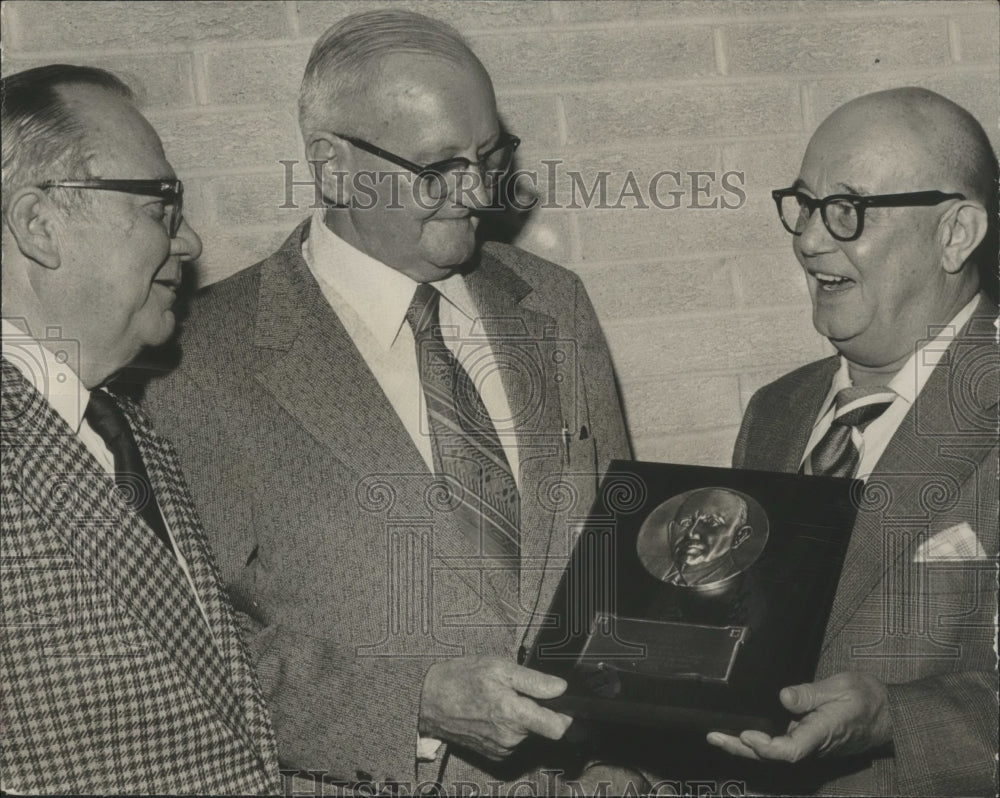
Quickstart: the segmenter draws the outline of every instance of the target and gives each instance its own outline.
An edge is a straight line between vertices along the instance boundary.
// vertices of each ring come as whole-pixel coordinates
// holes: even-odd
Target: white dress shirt
[[[391,404],[430,470],[434,471],[433,454],[413,334],[404,317],[418,284],[407,276],[360,251],[332,232],[324,223],[324,211],[320,209],[313,214],[309,237],[303,244],[303,256],[326,299],[340,320]],[[519,488],[519,456],[511,412],[494,352],[488,340],[475,303],[461,275],[455,274],[432,284],[440,293],[439,318],[445,343],[472,378],[495,427],[512,472]]]
[[[3,355],[45,399],[97,461],[103,470],[113,478],[115,473],[114,459],[101,436],[93,430],[84,417],[91,393],[82,383],[74,370],[73,346],[67,346],[64,354],[58,357],[49,349],[4,317],[0,322],[0,341]],[[168,523],[163,519],[178,562],[185,576],[207,625],[207,614],[191,578],[187,562],[178,546]]]
[[[887,385],[898,395],[885,411],[861,432],[856,428],[851,429],[852,441],[861,454],[855,478],[865,479],[869,476],[930,376],[959,330],[968,322],[980,300],[978,293],[933,339],[914,352]],[[835,398],[840,389],[852,386],[847,359],[841,356],[840,365],[831,382],[831,386],[814,426],[802,459],[803,464],[830,427],[835,413]]]

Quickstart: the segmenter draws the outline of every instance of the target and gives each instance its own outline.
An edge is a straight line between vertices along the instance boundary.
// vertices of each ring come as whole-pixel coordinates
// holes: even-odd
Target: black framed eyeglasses
[[[420,187],[431,197],[438,200],[447,194],[451,176],[456,173],[475,170],[480,174],[487,189],[493,189],[502,177],[509,169],[513,160],[513,156],[521,141],[517,136],[507,135],[477,161],[473,162],[463,157],[455,157],[425,165],[418,164],[359,138],[335,133],[339,137],[358,148],[414,173],[420,180]]]
[[[784,227],[791,235],[800,236],[812,214],[819,207],[824,225],[833,237],[840,241],[852,241],[860,237],[864,228],[864,211],[870,207],[902,207],[933,206],[951,199],[967,199],[961,193],[945,193],[937,190],[879,195],[834,194],[823,198],[811,197],[795,186],[771,191]]]
[[[117,191],[137,195],[159,197],[164,203],[164,222],[171,239],[177,236],[182,219],[183,189],[182,181],[178,179],[123,180],[115,179],[91,178],[92,179],[48,181],[38,186],[43,189],[56,188]]]

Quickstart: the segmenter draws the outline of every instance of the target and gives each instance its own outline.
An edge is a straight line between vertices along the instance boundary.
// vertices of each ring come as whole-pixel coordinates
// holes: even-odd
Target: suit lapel
[[[802,457],[832,380],[839,366],[839,358],[833,357],[819,362],[814,369],[809,370],[787,393],[776,400],[783,405],[774,410],[774,417],[786,421],[775,433],[787,437],[780,446],[761,446],[761,452],[775,460],[765,465],[764,469],[794,473],[798,472]]]
[[[11,447],[12,462],[23,476],[22,485],[25,500],[62,539],[79,564],[110,592],[119,606],[152,638],[153,643],[172,659],[211,706],[236,729],[245,734],[229,679],[228,670],[192,594],[191,588],[176,561],[137,514],[122,501],[114,483],[72,431],[13,367],[3,362],[4,399],[14,397],[17,409],[25,409],[15,427],[4,423],[5,443]],[[172,493],[178,488],[165,483],[148,447],[139,443],[147,460],[151,481],[167,521],[186,557],[194,554],[188,537],[190,520],[176,513]],[[203,581],[198,595],[213,598],[213,592]],[[143,639],[128,641],[133,645],[147,645]],[[145,440],[141,430],[136,438]]]
[[[256,379],[304,429],[346,467],[360,476],[375,473],[429,473],[421,455],[338,317],[330,307],[302,257],[301,246],[308,233],[308,220],[295,231],[282,248],[262,268],[254,342],[263,355]]]
[[[256,689],[248,658],[242,644],[222,582],[205,537],[194,533],[201,525],[184,483],[180,464],[171,445],[154,431],[143,418],[126,406],[125,411],[128,415],[164,517],[173,535],[174,541],[187,563],[190,576],[204,611],[199,628],[203,628],[206,617],[218,652],[222,655],[228,685],[226,701],[221,704],[233,728],[245,737],[252,747],[264,746],[270,732],[269,722]]]
[[[493,590],[480,583],[471,545],[453,513],[432,511],[425,490],[433,480],[433,476],[374,375],[341,322],[327,302],[303,258],[301,248],[309,226],[308,220],[292,234],[280,251],[262,266],[254,339],[263,364],[255,378],[284,410],[354,476],[358,483],[371,475],[395,480],[397,492],[385,518],[386,522],[434,520],[433,556],[439,565],[452,566],[456,575],[488,605],[492,616],[508,623],[512,613]],[[420,490],[412,491],[402,483],[410,476],[420,483]]]
[[[997,354],[992,338],[992,320],[982,302],[968,325],[952,343],[944,359],[936,367],[897,430],[865,486],[865,496],[854,527],[834,605],[827,626],[825,648],[891,568],[909,559],[927,533],[936,503],[946,503],[964,488],[975,491],[975,485],[969,485],[980,463],[989,455],[998,421],[997,404],[998,381]],[[896,537],[901,545],[890,545]]]

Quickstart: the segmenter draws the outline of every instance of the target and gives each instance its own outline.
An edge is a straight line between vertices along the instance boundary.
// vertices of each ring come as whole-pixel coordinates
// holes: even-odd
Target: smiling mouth
[[[833,292],[845,290],[855,285],[855,281],[850,278],[825,273],[813,272],[812,275],[820,285],[820,289],[827,292]]]

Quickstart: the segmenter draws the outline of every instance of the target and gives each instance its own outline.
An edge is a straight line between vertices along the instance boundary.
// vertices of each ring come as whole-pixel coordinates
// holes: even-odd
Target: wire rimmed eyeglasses
[[[335,132],[335,135],[358,148],[414,173],[420,180],[420,184],[430,197],[439,199],[448,193],[449,179],[454,173],[476,171],[481,177],[486,188],[491,189],[495,187],[501,178],[509,169],[513,160],[513,156],[521,141],[517,136],[505,135],[496,145],[486,152],[475,162],[463,157],[454,157],[424,165],[418,164],[362,139]]]

